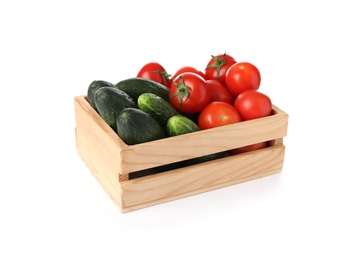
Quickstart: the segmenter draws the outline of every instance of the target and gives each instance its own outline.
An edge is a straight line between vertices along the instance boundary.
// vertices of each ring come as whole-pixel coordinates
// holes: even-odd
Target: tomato
[[[267,147],[267,142],[261,142],[259,143],[258,143],[242,147],[234,149],[230,151],[230,154],[234,155],[256,150],[259,149]]]
[[[249,89],[253,89],[258,90],[260,85],[261,79],[260,72],[256,66],[251,63],[247,62],[238,62],[233,65],[227,70],[225,78],[225,84],[228,89],[234,96],[238,96],[242,92]]]
[[[177,70],[175,74],[174,74],[172,78],[174,79],[178,77],[181,74],[185,72],[190,72],[195,73],[199,75],[204,79],[206,79],[206,77],[204,73],[191,66],[184,66]]]
[[[171,105],[181,112],[191,114],[200,112],[210,101],[211,93],[208,85],[202,77],[195,73],[189,72],[185,72],[180,75],[174,79],[169,92],[169,97]]]
[[[229,103],[233,105],[234,100],[233,96],[228,90],[225,85],[224,85],[218,80],[213,80],[208,80],[206,81],[209,86],[211,93],[211,97],[210,102],[217,101],[221,101]]]
[[[207,105],[200,113],[198,119],[198,126],[203,130],[226,125],[236,123],[242,121],[240,116],[234,106],[228,103],[220,101],[214,101]]]
[[[266,95],[256,90],[246,90],[237,96],[234,103],[234,106],[240,114],[243,120],[249,120],[264,117],[270,115],[272,110],[272,103],[270,98]]]
[[[212,57],[210,61],[209,61],[205,70],[205,75],[207,79],[214,79],[219,80],[222,84],[226,85],[225,79],[226,73],[229,68],[234,64],[236,63],[236,60],[231,56],[225,53],[224,54],[220,54],[215,56],[210,56]]]
[[[170,88],[171,85],[170,74],[167,73],[163,66],[156,62],[151,62],[146,64],[140,69],[140,70],[137,75],[138,78],[143,78],[152,80],[157,82],[169,88]]]

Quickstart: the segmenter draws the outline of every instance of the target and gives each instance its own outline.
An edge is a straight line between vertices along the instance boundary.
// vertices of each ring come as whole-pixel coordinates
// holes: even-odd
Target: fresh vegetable
[[[225,82],[228,89],[236,98],[239,94],[244,91],[250,89],[258,90],[260,85],[261,79],[260,72],[256,66],[251,63],[247,62],[238,62],[231,66],[228,70],[225,77]]]
[[[117,134],[126,144],[131,145],[147,142],[159,139],[165,138],[166,134],[165,130],[161,126],[155,119],[145,112],[137,108],[124,108],[119,114],[116,121]]]
[[[179,113],[170,103],[166,101],[162,98],[152,93],[145,93],[140,95],[137,101],[138,107],[142,110],[150,115],[155,119],[163,126],[165,126],[169,118],[175,115],[178,115]]]
[[[146,64],[140,69],[140,70],[137,75],[138,78],[143,78],[155,81],[169,88],[170,88],[171,84],[170,74],[168,74],[162,65],[156,62],[150,62]]]
[[[197,74],[203,78],[204,79],[206,79],[206,77],[204,73],[191,66],[184,66],[180,68],[179,68],[173,76],[172,79],[175,79],[180,75],[186,72],[191,72]]]
[[[198,123],[199,127],[203,130],[226,125],[236,123],[242,121],[240,115],[233,105],[225,102],[219,101],[215,101],[206,106],[199,114]]]
[[[95,80],[89,85],[87,98],[89,102],[101,116],[119,135],[127,144],[131,145],[150,141],[171,136],[181,135],[198,131],[254,119],[271,115],[272,103],[268,96],[258,91],[260,86],[261,78],[260,72],[256,66],[248,62],[238,62],[230,55],[225,52],[216,56],[212,55],[203,72],[191,66],[182,66],[171,76],[160,63],[154,62],[145,63],[135,77],[122,80],[114,85],[107,81]],[[263,142],[225,152],[226,154],[231,152],[235,154],[265,147],[267,143]],[[188,163],[202,162],[225,156],[224,152],[196,158]]]
[[[130,78],[118,82],[115,86],[117,88],[125,92],[129,95],[136,101],[141,94],[146,93],[152,93],[161,97],[167,101],[169,100],[169,88],[168,88],[161,84],[155,81],[147,79],[141,78]]]
[[[211,97],[210,102],[217,101],[221,101],[226,102],[233,105],[234,99],[233,95],[229,92],[225,85],[223,84],[218,80],[212,79],[213,80],[208,80],[206,81],[210,89],[211,95]]]
[[[95,100],[94,101],[95,95],[95,94],[100,88],[105,87],[113,87],[115,86],[111,83],[106,81],[100,80],[96,80],[92,82],[91,82],[88,88],[87,95],[87,97],[88,101],[93,108],[96,109]]]
[[[172,117],[168,120],[167,127],[167,132],[169,136],[175,136],[192,133],[201,130],[199,126],[190,119],[188,117],[181,115],[177,115]],[[215,159],[222,158],[226,155],[220,151],[219,153],[217,153],[206,155],[191,159],[186,161],[186,165],[191,165],[208,161],[214,160]]]
[[[271,100],[267,95],[260,92],[256,90],[247,90],[238,95],[234,103],[234,106],[237,110],[241,116],[243,120],[249,120],[264,117],[270,115],[272,110],[272,104]]]
[[[232,65],[236,63],[236,60],[231,56],[225,53],[224,54],[220,54],[215,56],[211,55],[212,58],[209,61],[206,67],[205,72],[206,79],[214,79],[219,80],[222,84],[226,84],[225,80],[225,76],[227,71]]]
[[[94,98],[97,109],[98,112],[108,125],[115,129],[115,123],[117,118],[119,114],[124,108],[128,108],[132,107],[136,108],[137,106],[136,102],[127,94],[121,90],[109,87],[101,87],[95,94]]]
[[[209,87],[204,79],[198,75],[194,73],[189,72],[185,72],[174,79],[171,87],[169,93],[169,97],[171,105],[181,112],[190,114],[199,112],[209,103],[211,95]]]
[[[190,133],[194,132],[199,131],[201,130],[197,124],[187,117],[182,115],[176,115],[169,118],[169,119],[166,126],[166,129],[169,136],[176,136]]]

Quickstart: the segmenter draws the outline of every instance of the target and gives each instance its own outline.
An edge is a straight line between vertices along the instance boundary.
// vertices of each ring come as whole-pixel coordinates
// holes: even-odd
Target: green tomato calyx
[[[217,77],[221,76],[220,75],[220,71],[221,67],[227,63],[228,59],[228,58],[226,54],[226,51],[222,56],[221,58],[218,58],[212,55],[211,56],[214,62],[211,65],[207,66],[207,68],[205,70],[212,68],[216,68],[217,73]]]
[[[172,83],[176,86],[177,90],[177,91],[173,93],[170,97],[170,99],[171,99],[177,96],[180,109],[182,109],[182,102],[186,102],[188,99],[190,95],[190,88],[184,84],[183,78],[180,74],[180,83],[178,83],[175,81]]]
[[[156,70],[151,71],[153,72],[161,75],[164,82],[166,83],[166,82],[170,81],[170,77],[173,75],[167,73],[166,71]]]

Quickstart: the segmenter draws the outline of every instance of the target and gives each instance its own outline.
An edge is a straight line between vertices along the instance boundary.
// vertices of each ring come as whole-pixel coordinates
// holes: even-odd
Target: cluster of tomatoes
[[[169,99],[172,106],[185,114],[198,114],[197,124],[202,130],[263,117],[271,115],[272,103],[269,97],[258,90],[260,85],[261,79],[260,71],[254,64],[247,62],[238,62],[229,54],[224,53],[214,56],[213,54],[206,65],[204,72],[193,67],[187,66],[181,68],[172,76],[166,71],[162,65],[156,62],[152,62],[144,65],[136,76],[156,81],[169,88]]]

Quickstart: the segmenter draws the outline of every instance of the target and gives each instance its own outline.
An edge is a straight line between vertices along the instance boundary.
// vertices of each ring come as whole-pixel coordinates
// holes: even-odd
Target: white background
[[[0,8],[1,45],[0,52],[1,163],[0,174],[0,259],[240,259],[350,259],[350,205],[349,128],[349,75],[350,71],[349,10],[345,1],[249,1],[132,1],[34,1],[1,1]],[[135,75],[143,64],[152,61],[161,62],[170,74],[183,65],[188,65],[204,69],[211,56],[225,52],[234,56],[236,60],[252,62],[259,68],[262,76],[260,91],[268,94],[274,103],[289,114],[288,135],[285,139],[286,153],[283,171],[279,174],[124,214],[119,211],[76,154],[74,131],[75,125],[73,97],[85,94],[91,81],[99,79],[115,82]]]

